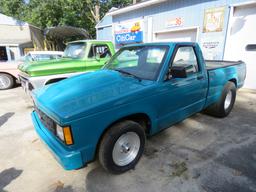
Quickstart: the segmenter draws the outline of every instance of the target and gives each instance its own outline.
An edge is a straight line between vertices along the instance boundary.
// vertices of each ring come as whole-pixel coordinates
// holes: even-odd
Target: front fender
[[[150,135],[154,134],[156,132],[157,124],[156,117],[157,117],[156,113],[150,105],[144,105],[143,102],[137,102],[137,104],[129,104],[110,109],[106,111],[91,115],[84,118],[79,119],[70,123],[72,125],[73,135],[76,145],[81,149],[78,150],[86,152],[82,156],[88,161],[92,161],[95,156],[98,144],[102,136],[105,132],[111,125],[119,120],[131,115],[140,113],[144,114],[148,116],[151,122]]]

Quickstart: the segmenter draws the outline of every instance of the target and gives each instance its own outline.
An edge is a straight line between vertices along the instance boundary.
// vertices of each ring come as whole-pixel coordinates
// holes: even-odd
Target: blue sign
[[[143,41],[143,32],[141,31],[135,31],[137,32],[132,32],[117,34],[115,34],[115,43],[118,44],[125,44],[134,43],[138,43]]]

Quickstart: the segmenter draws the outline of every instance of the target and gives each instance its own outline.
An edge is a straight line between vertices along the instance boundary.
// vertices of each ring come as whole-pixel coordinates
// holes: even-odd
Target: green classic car
[[[63,58],[53,61],[39,61],[33,64],[27,63],[19,66],[19,78],[22,86],[26,92],[30,93],[33,89],[40,88],[48,84],[54,83],[72,76],[87,72],[90,72],[101,68],[110,58],[114,54],[115,50],[112,42],[108,41],[86,40],[81,40],[68,43],[68,44],[64,52]]]

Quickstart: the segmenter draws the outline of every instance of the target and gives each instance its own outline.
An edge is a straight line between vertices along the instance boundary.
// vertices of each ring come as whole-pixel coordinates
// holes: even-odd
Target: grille
[[[26,79],[23,77],[19,76],[20,81],[23,88],[27,87],[26,86],[27,79]]]
[[[34,106],[35,110],[39,117],[41,122],[44,126],[46,128],[54,134],[56,134],[56,123],[50,118],[39,109],[35,106],[35,108]]]

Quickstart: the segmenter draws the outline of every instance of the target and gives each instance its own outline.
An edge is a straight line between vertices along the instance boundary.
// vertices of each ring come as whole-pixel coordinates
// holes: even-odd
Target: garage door
[[[155,41],[163,41],[167,42],[174,41],[179,42],[184,41],[191,42],[195,42],[197,38],[197,29],[189,29],[191,30],[187,30],[167,32],[156,33],[155,36]]]
[[[252,4],[254,5],[235,7],[234,9],[234,13],[230,23],[231,30],[227,37],[227,41],[225,54],[224,58],[230,60],[242,60],[246,62],[247,66],[247,75],[244,87],[254,89],[256,89],[256,32],[256,4]]]

